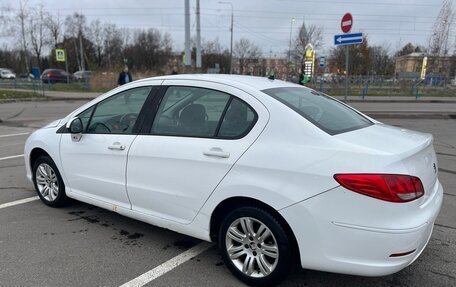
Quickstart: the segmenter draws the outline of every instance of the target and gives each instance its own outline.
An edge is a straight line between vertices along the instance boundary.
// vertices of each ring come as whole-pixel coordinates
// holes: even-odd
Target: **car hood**
[[[57,127],[60,123],[62,120],[63,119],[60,119],[56,120],[50,123],[43,127],[44,128],[50,128]]]

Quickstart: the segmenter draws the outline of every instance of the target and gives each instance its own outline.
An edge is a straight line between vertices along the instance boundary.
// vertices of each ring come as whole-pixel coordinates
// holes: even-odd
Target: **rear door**
[[[234,164],[260,134],[267,122],[269,115],[264,106],[253,97],[238,89],[214,83],[179,80],[167,80],[160,101],[155,104],[156,112],[150,115],[154,122],[136,138],[129,151],[127,171],[127,189],[133,210],[185,224],[191,222],[212,192]]]

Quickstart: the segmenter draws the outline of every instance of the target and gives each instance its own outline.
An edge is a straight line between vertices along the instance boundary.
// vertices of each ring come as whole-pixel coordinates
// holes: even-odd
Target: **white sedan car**
[[[0,69],[0,79],[16,79],[16,74],[15,74],[11,71],[7,69]]]
[[[437,177],[438,170],[432,135],[385,125],[328,96],[310,89],[286,82],[257,77],[221,75],[177,75],[140,80],[117,88],[82,106],[64,118],[56,121],[33,133],[26,142],[25,153],[27,176],[33,183],[42,201],[49,206],[62,206],[71,198],[111,210],[129,217],[205,240],[217,242],[227,267],[240,279],[251,285],[275,284],[285,277],[294,263],[300,264],[303,268],[367,276],[380,276],[397,272],[415,261],[427,244],[442,203],[443,189]]]

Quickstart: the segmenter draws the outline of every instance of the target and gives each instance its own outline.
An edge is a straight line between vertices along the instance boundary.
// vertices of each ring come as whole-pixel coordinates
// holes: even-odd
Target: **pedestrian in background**
[[[120,86],[133,81],[131,74],[129,71],[129,70],[128,66],[125,66],[123,70],[119,75],[118,82],[118,86]]]

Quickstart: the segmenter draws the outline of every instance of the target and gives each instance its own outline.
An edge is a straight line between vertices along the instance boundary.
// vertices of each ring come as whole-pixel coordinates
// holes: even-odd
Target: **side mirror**
[[[76,142],[80,141],[80,140],[82,136],[83,128],[83,124],[81,119],[77,117],[72,119],[68,122],[67,127],[71,135],[72,140]]]

